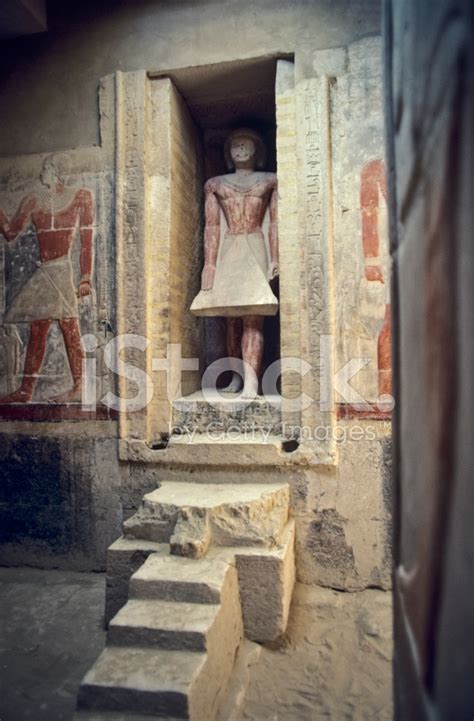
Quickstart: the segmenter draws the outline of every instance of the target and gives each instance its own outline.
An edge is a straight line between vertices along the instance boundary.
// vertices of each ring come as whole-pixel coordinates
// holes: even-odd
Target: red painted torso
[[[276,175],[272,173],[252,173],[252,176],[243,176],[241,183],[235,174],[221,176],[213,180],[214,192],[224,213],[230,233],[235,234],[251,233],[261,229],[262,222],[271,197],[272,192],[276,186]]]
[[[78,225],[87,225],[93,220],[83,217],[90,214],[91,197],[87,190],[79,190],[65,209],[53,213],[52,209],[47,209],[37,204],[30,217],[36,229],[41,259],[43,262],[61,257],[69,253],[74,237],[74,233]]]

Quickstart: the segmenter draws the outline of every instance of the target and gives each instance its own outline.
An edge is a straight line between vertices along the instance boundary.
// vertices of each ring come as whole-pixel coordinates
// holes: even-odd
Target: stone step
[[[108,645],[135,646],[146,647],[151,646],[164,649],[173,650],[208,651],[208,640],[213,625],[219,622],[219,615],[223,613],[222,605],[216,605],[156,600],[130,599],[113,619],[109,626],[107,641]]]
[[[181,719],[201,719],[207,721],[205,715],[197,716],[193,709],[202,708],[204,698],[208,697],[202,681],[205,677],[204,671],[207,655],[203,653],[124,647],[106,647],[84,679],[79,690],[78,708],[97,711],[114,711],[152,714],[160,718],[172,716]]]
[[[196,561],[169,555],[169,547],[165,544],[155,544],[145,541],[119,539],[110,547],[107,574],[106,617],[107,623],[127,601],[129,589],[129,577],[134,569],[137,558],[146,559],[147,554],[166,558],[164,562],[155,561],[141,570],[132,584],[132,597],[212,603],[217,603],[220,597],[220,585],[219,574],[235,559],[239,582],[246,637],[259,642],[269,642],[275,640],[286,628],[295,575],[294,548],[294,520],[290,519],[286,525],[279,545],[272,548],[244,547],[212,549],[204,559]],[[182,590],[182,580],[191,580],[195,568],[194,584]],[[209,563],[218,559],[222,563],[210,571]],[[170,580],[176,569],[179,575]],[[196,567],[195,563],[203,564]]]
[[[205,604],[216,604],[220,603],[227,577],[236,573],[232,555],[213,550],[205,558],[195,559],[170,555],[166,556],[152,554],[130,579],[129,586],[129,598],[148,599]]]
[[[162,555],[169,555],[169,545],[156,543],[148,540],[130,539],[120,537],[108,548],[107,556],[106,596],[105,611],[105,621],[106,625],[127,601],[128,595],[128,587],[130,576],[143,564],[150,554],[155,553]]]
[[[261,652],[261,646],[245,639],[238,650],[233,674],[224,703],[219,710],[216,721],[237,721],[240,717],[242,707],[244,702],[247,689],[250,682],[250,670],[258,662]],[[72,721],[181,721],[174,717],[162,717],[132,713],[108,711],[84,711],[77,711]]]
[[[210,546],[257,546],[271,547],[279,543],[285,525],[288,519],[289,499],[289,484],[204,484],[184,482],[163,482],[157,490],[145,495],[138,512],[123,524],[125,538],[145,539],[159,543],[169,542],[172,554],[199,558],[206,554]]]
[[[239,647],[244,636],[237,575],[235,564],[216,558],[197,560],[167,556],[153,553],[130,580],[130,593],[137,592],[142,594],[141,598],[132,598],[110,623],[107,647],[84,679],[79,692],[79,710],[90,711],[117,711],[201,721],[213,721],[226,696]],[[180,651],[173,646],[180,644]]]

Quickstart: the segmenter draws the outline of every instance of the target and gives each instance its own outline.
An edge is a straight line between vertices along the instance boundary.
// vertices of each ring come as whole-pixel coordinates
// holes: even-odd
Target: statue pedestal
[[[259,430],[268,433],[278,434],[281,429],[281,397],[276,395],[271,397],[257,396],[254,400],[250,401],[238,398],[240,394],[228,393],[208,390],[205,397],[203,392],[199,391],[189,396],[174,401],[174,418],[173,429],[174,433],[198,433],[214,435],[220,432],[250,432]]]

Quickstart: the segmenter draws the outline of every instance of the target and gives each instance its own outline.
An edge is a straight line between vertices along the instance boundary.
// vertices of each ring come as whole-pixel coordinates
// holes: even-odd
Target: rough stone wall
[[[392,252],[395,272],[395,347],[397,402],[394,465],[397,501],[395,593],[395,664],[396,718],[405,721],[432,719],[467,721],[472,718],[474,706],[472,671],[474,663],[472,640],[474,630],[472,610],[473,484],[472,406],[474,402],[472,316],[474,259],[472,237],[473,226],[474,21],[473,6],[469,0],[443,0],[439,2],[394,0],[386,3],[386,71],[391,203]]]
[[[322,585],[342,590],[356,591],[369,587],[391,589],[392,544],[391,531],[392,491],[391,468],[391,422],[351,420],[337,423],[336,436],[339,440],[339,461],[338,466],[307,474],[307,487],[303,494],[299,483],[294,486],[294,504],[297,521],[297,564],[299,580],[305,583]]]
[[[66,568],[78,570],[103,570],[106,549],[120,533],[122,514],[120,499],[122,483],[126,479],[125,469],[119,467],[115,438],[94,437],[102,430],[97,426],[79,431],[67,427],[68,423],[63,420],[61,434],[53,435],[54,431],[39,433],[36,428],[19,435],[1,432],[0,437],[1,482],[0,487],[0,565],[25,565]]]

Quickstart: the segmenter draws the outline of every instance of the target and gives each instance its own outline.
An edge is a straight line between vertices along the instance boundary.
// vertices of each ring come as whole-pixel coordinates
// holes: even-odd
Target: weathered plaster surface
[[[74,6],[55,3],[55,15],[49,17],[50,34],[28,41],[28,56],[22,44],[17,48],[8,43],[3,44],[4,55],[0,64],[3,69],[4,124],[0,147],[0,155],[30,153],[99,143],[96,94],[98,79],[117,70],[130,71],[146,68],[152,70],[200,65],[261,56],[268,53],[293,53],[297,47],[324,48],[341,46],[370,33],[380,33],[380,3],[376,0],[353,3],[348,0],[322,0],[316,3],[311,0],[286,2],[260,1],[257,8],[251,0],[242,2],[214,0],[204,3],[175,0],[165,5],[147,1],[110,7],[88,3]]]

